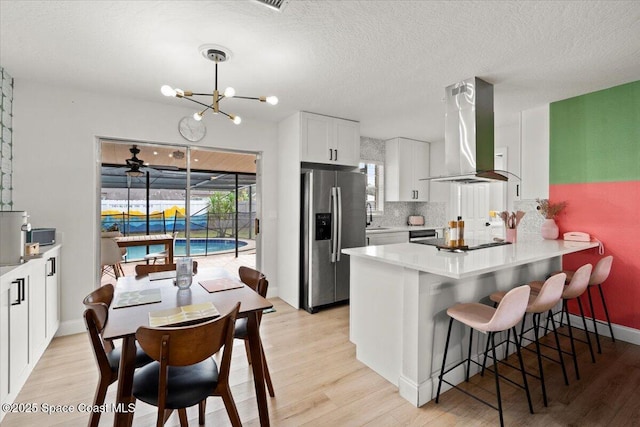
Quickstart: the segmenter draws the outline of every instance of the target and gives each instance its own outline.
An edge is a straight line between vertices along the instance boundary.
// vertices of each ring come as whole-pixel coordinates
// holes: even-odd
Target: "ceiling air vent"
[[[270,8],[279,11],[285,10],[284,9],[289,2],[291,0],[253,0],[256,2],[264,5]]]

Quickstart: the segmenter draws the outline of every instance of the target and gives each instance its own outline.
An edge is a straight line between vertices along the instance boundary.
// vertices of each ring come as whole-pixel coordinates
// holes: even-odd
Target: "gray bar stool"
[[[522,346],[522,340],[525,332],[524,327],[527,312],[532,314],[532,318],[535,344],[538,363],[539,376],[531,375],[539,379],[541,382],[544,406],[548,406],[546,388],[544,378],[542,360],[543,354],[541,353],[538,332],[540,325],[540,315],[547,312],[552,323],[559,360],[551,359],[561,364],[565,382],[568,386],[568,380],[559,339],[553,318],[552,309],[562,298],[563,289],[567,274],[559,273],[546,280],[541,288],[539,293],[530,295],[523,320],[520,334],[520,338],[514,336],[514,340]],[[490,299],[496,304],[499,304],[508,293],[504,291],[499,291],[490,295]],[[487,353],[485,351],[484,360],[486,361]],[[508,337],[506,354],[508,354]]]
[[[567,322],[571,347],[571,354],[573,358],[574,366],[576,375],[576,379],[580,379],[574,340],[583,341],[588,344],[593,364],[595,362],[595,358],[592,347],[589,333],[588,333],[582,305],[579,297],[587,290],[592,269],[591,264],[585,264],[576,271],[568,285],[564,289],[562,295],[563,302],[562,313],[566,313],[567,317]],[[579,340],[573,336],[573,327],[571,326],[567,304],[567,300],[575,299],[577,301],[582,318],[587,341]],[[529,282],[532,293],[539,293],[544,283],[540,281]],[[547,326],[550,319],[552,320],[553,316],[547,317]]]
[[[512,329],[516,337],[515,325],[522,320],[528,303],[530,292],[529,286],[525,285],[513,289],[506,293],[496,308],[481,303],[468,303],[458,304],[447,309],[447,313],[450,317],[442,365],[435,402],[438,403],[442,384],[444,382],[483,403],[499,411],[500,425],[504,425],[499,381],[498,364],[495,348],[495,333]],[[494,371],[497,399],[497,407],[485,401],[452,383],[444,380],[444,375],[466,362],[466,381],[469,382],[469,368],[472,361],[481,367],[477,361],[471,359],[472,338],[474,329],[480,332],[488,334],[487,340],[491,341],[494,364]],[[445,371],[447,353],[454,319],[471,328],[469,342],[469,354],[467,359],[463,360]],[[502,377],[525,390],[530,411],[533,415],[533,409],[525,371],[519,344],[516,339],[517,352],[524,386],[514,382],[505,377]]]

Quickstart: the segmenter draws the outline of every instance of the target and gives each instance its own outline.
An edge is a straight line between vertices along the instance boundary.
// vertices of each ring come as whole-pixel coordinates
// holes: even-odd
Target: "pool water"
[[[191,255],[205,255],[217,252],[227,251],[235,249],[235,239],[196,239],[192,238],[190,241],[190,249]],[[138,260],[144,259],[147,251],[145,246],[135,246],[127,248],[127,261]],[[175,239],[174,256],[182,256],[186,255],[186,239]],[[149,253],[154,253],[164,251],[164,245],[151,245],[149,248]],[[247,242],[239,240],[238,245],[239,248],[247,245]]]

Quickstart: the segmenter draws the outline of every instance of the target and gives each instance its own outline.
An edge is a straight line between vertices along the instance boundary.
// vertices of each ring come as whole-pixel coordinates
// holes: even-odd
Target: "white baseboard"
[[[76,334],[81,333],[85,333],[86,329],[84,322],[81,318],[76,320],[62,321],[55,335],[56,337]]]
[[[612,324],[612,327],[615,339],[637,345],[640,345],[640,330],[616,324]],[[597,323],[598,335],[603,336],[610,337],[610,332],[608,326],[605,324]],[[571,325],[583,329],[582,317],[570,313],[571,319]],[[594,332],[593,327],[593,322],[591,318],[585,316],[587,328],[590,332]],[[559,320],[559,314],[553,318]]]

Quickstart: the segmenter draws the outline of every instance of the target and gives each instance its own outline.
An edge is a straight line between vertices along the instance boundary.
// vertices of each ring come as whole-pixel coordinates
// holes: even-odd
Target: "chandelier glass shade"
[[[227,60],[227,53],[221,48],[211,48],[201,51],[204,56],[215,63],[215,85],[212,93],[198,93],[190,91],[186,91],[166,85],[161,86],[161,93],[166,96],[186,99],[203,107],[193,114],[194,119],[200,121],[205,113],[210,110],[214,114],[222,114],[231,120],[236,124],[240,124],[242,120],[240,116],[226,112],[220,109],[220,102],[227,98],[233,98],[255,100],[273,105],[278,104],[278,98],[274,96],[249,97],[236,95],[234,88],[228,87],[221,93],[218,88],[218,63],[223,62]],[[210,97],[210,103],[198,101],[192,97]]]

